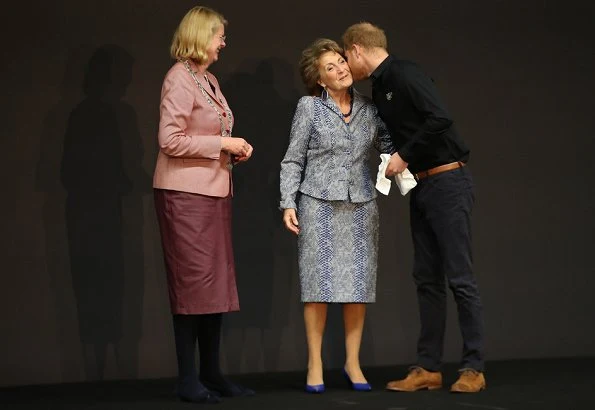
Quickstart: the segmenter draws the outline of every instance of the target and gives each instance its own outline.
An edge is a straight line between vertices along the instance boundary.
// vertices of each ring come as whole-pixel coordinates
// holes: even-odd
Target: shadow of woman
[[[293,266],[294,256],[294,244],[291,238],[283,232],[279,209],[279,176],[280,164],[287,142],[297,94],[293,86],[293,77],[286,77],[287,73],[293,74],[290,65],[280,59],[271,58],[253,63],[247,62],[247,66],[254,66],[253,71],[233,73],[223,85],[235,117],[234,135],[245,137],[255,148],[254,155],[247,163],[238,165],[234,172],[233,228],[237,279],[241,304],[241,313],[226,316],[224,330],[225,350],[228,372],[253,371],[277,371],[283,330],[290,322],[291,299],[295,296],[296,276],[287,270],[288,265]],[[280,264],[282,271],[277,272]]]
[[[61,180],[67,192],[65,211],[72,281],[78,315],[79,331],[87,380],[104,378],[108,346],[113,345],[118,377],[136,377],[138,365],[138,342],[141,332],[142,299],[144,282],[142,244],[142,193],[149,191],[150,183],[140,164],[143,152],[134,109],[122,99],[132,79],[133,57],[122,48],[114,45],[106,45],[97,49],[89,60],[83,86],[85,97],[70,113],[64,143],[61,167]]]
[[[77,381],[81,379],[81,363],[74,359],[80,357],[80,344],[77,337],[77,319],[74,304],[74,297],[71,286],[72,282],[68,257],[68,248],[64,210],[65,209],[66,193],[60,181],[60,173],[62,152],[69,114],[80,99],[85,66],[92,52],[88,47],[82,46],[70,51],[66,62],[60,90],[60,98],[49,110],[44,119],[43,130],[40,136],[40,153],[36,168],[36,190],[43,193],[42,219],[44,226],[45,254],[46,268],[53,297],[57,340],[60,356],[59,361],[61,381]]]

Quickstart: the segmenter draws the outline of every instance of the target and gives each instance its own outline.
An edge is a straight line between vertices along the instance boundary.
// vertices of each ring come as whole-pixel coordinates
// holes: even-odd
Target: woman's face
[[[226,41],[225,30],[224,25],[220,25],[220,26],[215,33],[212,38],[207,48],[207,55],[208,57],[207,64],[211,64],[217,61],[219,55],[219,51],[226,46],[225,39]]]
[[[345,54],[353,77],[357,81],[364,79],[368,76],[365,69],[363,65],[363,61],[360,57],[359,53],[356,50],[354,45],[350,49],[345,48]]]
[[[319,60],[319,76],[320,74],[319,84],[331,91],[341,91],[350,87],[353,83],[353,79],[348,65],[345,59],[339,54],[330,50],[322,55]]]

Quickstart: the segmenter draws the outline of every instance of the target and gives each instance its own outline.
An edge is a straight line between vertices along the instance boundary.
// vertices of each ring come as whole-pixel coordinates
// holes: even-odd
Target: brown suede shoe
[[[486,383],[485,378],[482,372],[479,372],[473,369],[463,369],[460,373],[459,379],[452,385],[450,391],[454,393],[473,393],[478,392],[486,388]]]
[[[440,372],[431,372],[416,366],[411,368],[406,378],[401,380],[391,381],[387,384],[386,389],[394,391],[411,392],[424,389],[433,390],[442,388],[442,376]]]

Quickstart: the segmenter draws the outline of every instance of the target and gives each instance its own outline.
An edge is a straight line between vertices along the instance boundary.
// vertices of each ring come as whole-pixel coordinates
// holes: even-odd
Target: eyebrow
[[[345,58],[341,57],[336,61],[338,62],[329,62],[325,64],[325,68],[326,67],[330,65],[336,65],[341,61],[345,61]]]

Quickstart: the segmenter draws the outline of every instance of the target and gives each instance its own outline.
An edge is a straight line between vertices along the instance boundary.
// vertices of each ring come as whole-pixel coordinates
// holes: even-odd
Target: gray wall
[[[476,271],[484,298],[488,359],[595,355],[592,251],[594,224],[593,161],[595,122],[591,107],[595,88],[594,26],[595,6],[576,1],[383,1],[205,2],[228,17],[228,45],[213,68],[236,115],[236,135],[244,136],[255,145],[254,158],[235,171],[234,230],[242,311],[225,317],[223,367],[233,373],[305,369],[305,342],[298,290],[295,239],[282,229],[276,208],[278,171],[296,101],[303,92],[296,65],[301,49],[318,36],[338,38],[347,25],[366,19],[385,28],[394,54],[418,61],[434,78],[472,152],[471,167],[477,185],[474,230]],[[3,179],[0,308],[0,386],[89,380],[168,377],[176,372],[166,285],[150,185],[156,150],[160,83],[171,62],[167,48],[178,21],[195,2],[133,0],[84,2],[65,0],[33,6],[23,1],[4,12],[3,43],[2,175]],[[406,199],[394,192],[380,200],[382,231],[377,304],[370,306],[362,350],[363,366],[406,364],[414,359],[418,323],[415,293],[410,274],[412,256]],[[341,367],[343,357],[342,327],[338,310],[331,310],[325,347],[326,366]],[[451,302],[444,360],[457,361],[462,347]],[[357,87],[368,94],[368,82]]]

